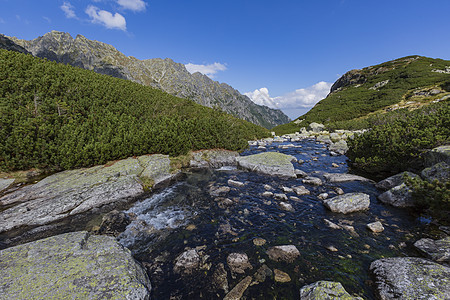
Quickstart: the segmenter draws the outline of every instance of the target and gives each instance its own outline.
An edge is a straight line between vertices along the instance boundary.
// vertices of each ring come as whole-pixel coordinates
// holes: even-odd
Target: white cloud
[[[142,0],[117,0],[117,2],[122,8],[127,9],[134,11],[144,11],[146,8],[147,3]]]
[[[77,17],[75,13],[73,5],[69,2],[64,2],[60,7],[63,11],[65,14],[66,18],[72,18],[76,19]]]
[[[45,20],[49,23],[51,23],[51,19],[45,16],[43,16],[44,21]]]
[[[310,87],[296,90],[292,92],[276,97],[270,97],[268,89],[264,88],[258,89],[252,92],[245,93],[251,100],[257,104],[264,105],[272,108],[287,109],[291,109],[310,108],[318,102],[326,97],[333,83],[324,82],[322,81]]]
[[[200,65],[189,63],[185,65],[186,69],[192,74],[196,72],[199,72],[211,78],[214,78],[214,76],[217,72],[221,71],[225,71],[227,69],[226,65],[216,62],[215,63],[207,65]]]
[[[95,6],[89,5],[85,11],[89,16],[91,18],[91,22],[101,24],[110,29],[118,29],[126,31],[126,20],[121,14],[117,13],[113,14],[110,12],[103,10],[101,10]]]

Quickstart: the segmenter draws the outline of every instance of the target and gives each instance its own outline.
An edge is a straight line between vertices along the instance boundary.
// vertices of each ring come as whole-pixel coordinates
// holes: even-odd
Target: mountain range
[[[101,42],[88,39],[80,34],[74,38],[68,33],[52,31],[40,37],[29,41],[19,39],[15,37],[2,37],[2,44],[8,43],[16,49],[27,51],[38,57],[86,69],[119,78],[126,79],[162,90],[172,95],[182,98],[189,99],[197,103],[208,107],[220,109],[237,117],[267,128],[286,123],[291,121],[282,111],[255,104],[249,98],[227,84],[214,81],[207,76],[198,72],[191,74],[183,64],[175,62],[169,58],[163,59],[157,58],[141,60],[131,56],[126,56],[111,45]]]
[[[318,122],[336,128],[346,128],[352,123],[359,122],[363,119],[376,115],[383,115],[402,108],[410,110],[417,109],[435,102],[444,101],[450,99],[450,61],[414,55],[400,58],[365,68],[348,71],[333,84],[327,97],[319,102],[309,111],[292,122],[278,126],[272,130],[280,134],[299,131],[299,129],[313,122]]]

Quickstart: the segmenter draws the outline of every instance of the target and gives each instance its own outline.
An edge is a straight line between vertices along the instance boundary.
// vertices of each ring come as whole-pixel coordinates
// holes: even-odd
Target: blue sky
[[[408,55],[421,55],[435,58],[450,59],[450,0],[380,0],[376,1],[356,0],[281,0],[275,1],[255,0],[61,0],[0,0],[0,33],[29,40],[53,30],[68,32],[74,37],[78,34],[113,45],[123,53],[140,59],[166,57],[187,65],[190,71],[201,70],[215,80],[229,84],[243,93],[247,93],[255,102],[279,107],[292,118],[298,117],[326,95],[330,86],[339,76],[352,69],[361,68]]]

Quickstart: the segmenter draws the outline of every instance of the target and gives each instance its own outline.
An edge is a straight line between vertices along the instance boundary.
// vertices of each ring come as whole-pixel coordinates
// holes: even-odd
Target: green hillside
[[[346,128],[348,124],[346,121],[365,117],[375,113],[383,113],[401,107],[408,107],[415,108],[440,98],[450,93],[450,61],[417,56],[409,56],[359,70],[352,70],[340,78],[333,86],[329,95],[314,106],[310,111],[293,122],[275,127],[274,131],[280,134],[294,132],[312,122],[318,122],[326,125],[331,123],[335,127]]]
[[[152,153],[160,153],[174,155],[186,154],[190,150],[212,148],[221,148],[236,150],[245,148],[249,139],[266,136],[268,132],[262,128],[219,111],[204,107],[188,100],[178,98],[158,90],[129,81],[98,74],[94,72],[43,60],[32,56],[0,49],[0,169],[6,171],[34,168],[44,168],[56,170],[101,164],[111,160]]]

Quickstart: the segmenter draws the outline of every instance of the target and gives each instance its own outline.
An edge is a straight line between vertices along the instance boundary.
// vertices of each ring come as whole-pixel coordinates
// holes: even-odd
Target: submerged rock
[[[72,232],[5,249],[0,251],[0,269],[0,299],[46,299],[50,298],[61,299],[150,299],[150,282],[145,271],[133,258],[129,250],[121,246],[113,237],[90,235],[86,232]]]
[[[227,271],[226,271],[223,263],[219,263],[216,268],[213,274],[213,286],[217,289],[221,289],[225,291],[227,294],[229,289],[227,275]]]
[[[423,253],[429,258],[437,262],[450,262],[450,237],[447,237],[440,240],[434,240],[427,238],[423,238],[419,240],[414,243],[414,247],[418,249],[419,251]]]
[[[337,282],[325,281],[319,281],[312,284],[302,287],[300,291],[300,300],[321,300],[325,299],[330,300],[364,300],[360,297],[354,297],[349,294],[344,288],[341,283]]]
[[[98,231],[99,234],[107,234],[117,236],[124,231],[131,222],[129,215],[122,211],[113,210],[103,216],[101,225]]]
[[[267,277],[271,277],[273,273],[272,271],[267,265],[263,264],[257,271],[254,275],[255,280],[259,282],[263,282],[265,281]]]
[[[186,251],[182,253],[176,258],[174,266],[174,272],[177,273],[186,274],[190,274],[197,270],[200,266],[200,258],[199,254],[196,249],[192,249]]]
[[[233,273],[244,274],[246,269],[252,269],[252,265],[249,262],[247,254],[243,253],[232,253],[228,255],[227,259],[227,263]]]
[[[276,261],[283,261],[291,263],[292,262],[298,257],[300,256],[300,253],[297,248],[293,245],[283,245],[279,246],[275,246],[268,249],[267,253],[270,259]]]
[[[236,187],[242,187],[246,185],[243,182],[237,181],[230,179],[229,179],[227,183],[228,183],[228,185]]]
[[[348,193],[346,194],[340,195],[323,201],[324,205],[332,211],[339,213],[344,213],[344,214],[368,209],[370,204],[370,199],[369,195],[362,193]]]
[[[244,293],[252,281],[252,277],[251,276],[247,276],[242,280],[225,296],[223,300],[240,300],[242,297]]]
[[[285,211],[292,212],[294,212],[295,211],[292,205],[288,203],[284,202],[279,202],[279,204],[278,204],[280,208],[281,209]]]
[[[399,257],[395,258],[387,258],[374,261],[370,266],[370,270],[375,277],[376,291],[377,296],[382,300],[393,299],[421,299],[425,300],[432,299],[450,299],[450,268],[432,262],[421,258],[405,257]]]
[[[296,177],[293,166],[292,161],[296,161],[296,158],[292,156],[276,152],[266,152],[262,153],[253,155],[238,157],[237,159],[237,163],[239,167],[247,170],[269,175],[276,176],[294,178]]]
[[[284,283],[286,282],[290,282],[291,280],[290,275],[278,269],[274,269],[274,278],[276,282]]]
[[[398,186],[396,186],[378,196],[378,199],[384,203],[392,205],[396,207],[412,207],[415,205],[412,197],[412,193],[411,188],[407,187],[405,183],[403,183]]]

